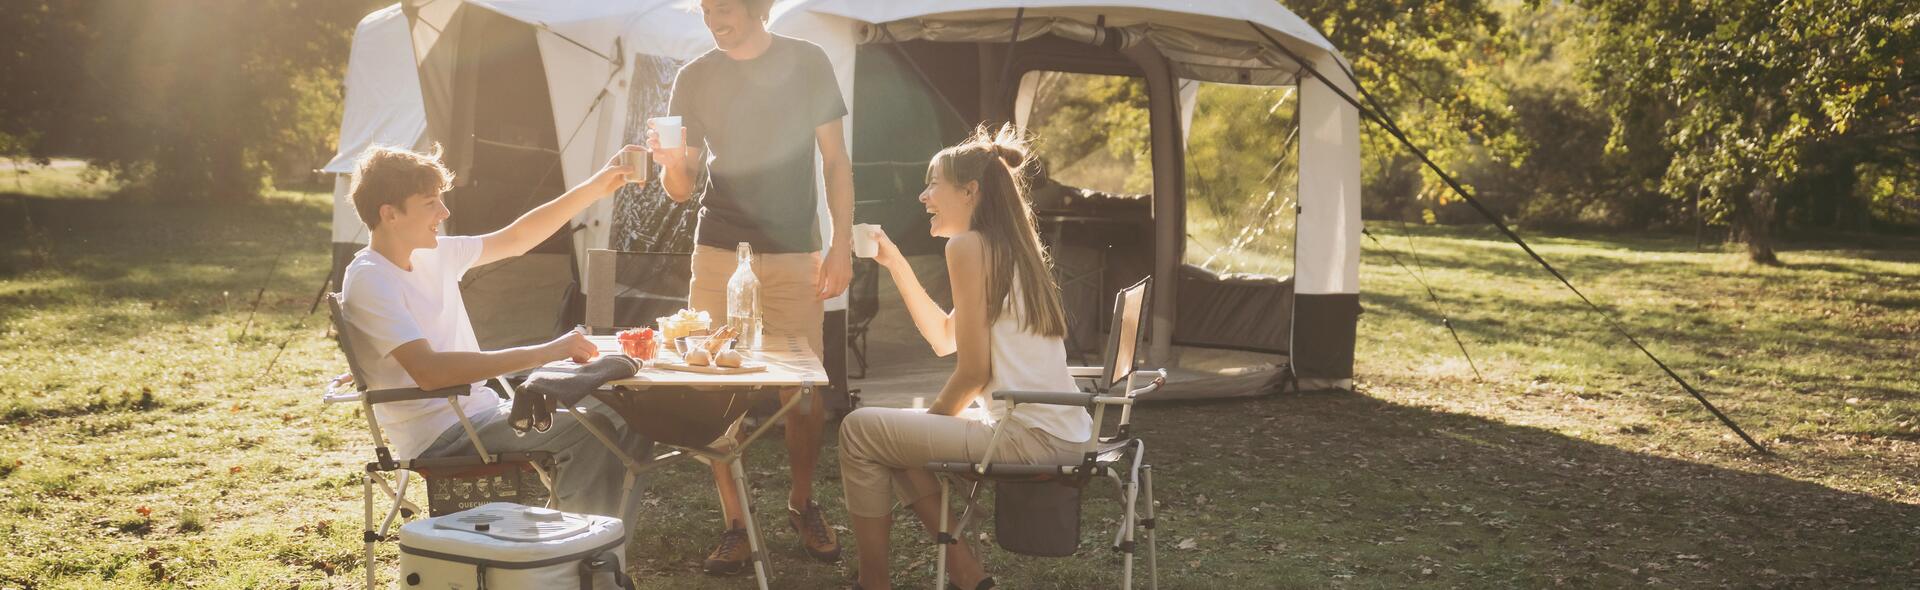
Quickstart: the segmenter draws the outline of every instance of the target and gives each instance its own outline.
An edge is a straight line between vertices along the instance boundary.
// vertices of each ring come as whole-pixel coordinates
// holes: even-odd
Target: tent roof
[[[977,41],[1007,38],[1012,20],[1022,9],[1022,40],[1048,32],[1094,43],[1100,33],[1092,27],[1098,23],[1127,35],[1123,45],[1143,40],[1153,43],[1173,64],[1181,77],[1221,82],[1264,84],[1292,84],[1300,67],[1269,44],[1248,22],[1265,30],[1294,51],[1306,56],[1327,55],[1340,59],[1337,49],[1308,23],[1273,0],[800,0],[776,9],[776,20],[782,11],[805,10],[885,27],[885,32],[866,31],[868,41],[886,37],[898,40]]]
[[[1010,18],[1017,9],[1025,8],[1029,17],[1081,17],[1091,22],[1093,17],[1104,16],[1109,27],[1148,23],[1236,39],[1255,40],[1260,38],[1240,23],[1252,22],[1278,33],[1282,39],[1290,38],[1327,52],[1337,51],[1329,41],[1301,18],[1274,0],[1224,0],[1206,1],[1184,0],[800,0],[797,7],[875,24],[910,19],[933,17],[945,20],[962,20]]]
[[[324,172],[344,174],[353,172],[362,153],[373,146],[416,147],[425,132],[426,120],[418,74],[411,61],[394,57],[412,55],[407,21],[397,4],[368,14],[359,24],[354,35],[344,84],[348,88],[340,130],[337,155],[322,168]]]

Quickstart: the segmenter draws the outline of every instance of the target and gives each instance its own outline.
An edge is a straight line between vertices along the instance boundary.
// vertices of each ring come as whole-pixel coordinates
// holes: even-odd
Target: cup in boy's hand
[[[644,184],[647,180],[650,164],[647,152],[639,149],[627,149],[620,152],[618,161],[619,165],[629,167],[633,171],[626,175],[626,182],[630,184]]]

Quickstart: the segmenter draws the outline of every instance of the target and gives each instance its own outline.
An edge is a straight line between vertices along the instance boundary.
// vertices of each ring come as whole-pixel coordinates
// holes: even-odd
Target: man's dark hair
[[[380,206],[391,205],[404,210],[406,199],[414,195],[443,193],[451,187],[453,175],[440,161],[440,146],[435,144],[433,153],[425,154],[401,149],[378,147],[370,149],[361,159],[351,181],[350,198],[360,218],[370,230],[375,229],[380,221]]]

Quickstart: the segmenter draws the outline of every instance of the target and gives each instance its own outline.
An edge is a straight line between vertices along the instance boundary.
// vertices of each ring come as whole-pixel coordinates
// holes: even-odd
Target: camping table
[[[727,375],[706,374],[655,368],[644,368],[631,378],[614,381],[593,394],[642,434],[657,439],[655,432],[682,439],[659,441],[673,451],[638,461],[615,448],[632,473],[648,470],[678,457],[701,457],[728,465],[734,476],[744,515],[759,589],[767,589],[768,555],[755,521],[742,458],[745,450],[795,407],[810,408],[807,402],[815,387],[827,383],[828,377],[821,363],[798,336],[767,333],[761,348],[744,352],[747,363],[765,363],[767,371]],[[703,441],[687,440],[684,431],[716,431],[716,436],[731,429],[744,415],[753,402],[787,389],[798,389],[800,393],[780,405],[778,410],[730,449],[716,450]],[[603,355],[621,353],[615,336],[588,336]],[[679,362],[680,356],[664,346],[655,362]],[[633,478],[629,478],[622,502],[623,511],[630,499]],[[680,411],[664,418],[653,411],[671,406]],[[705,428],[680,429],[681,423],[705,421]],[[596,432],[603,442],[612,446],[611,440]],[[693,436],[710,440],[715,437]]]

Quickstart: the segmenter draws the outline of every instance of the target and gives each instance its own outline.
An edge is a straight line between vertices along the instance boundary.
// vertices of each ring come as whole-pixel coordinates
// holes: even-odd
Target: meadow
[[[1379,240],[1364,244],[1356,391],[1295,393],[1250,400],[1145,406],[1137,420],[1157,471],[1161,584],[1166,587],[1912,587],[1920,570],[1920,238],[1841,236],[1788,242],[1782,267],[1749,265],[1735,248],[1696,248],[1691,236],[1574,234],[1535,236],[1538,249],[1773,452],[1755,454],[1513,247],[1484,229],[1369,224]],[[152,203],[105,196],[111,189],[67,168],[0,177],[0,555],[0,588],[318,588],[358,586],[361,576],[358,467],[371,455],[356,408],[320,404],[321,383],[346,368],[314,303],[328,265],[329,193],[286,189],[249,204]],[[703,469],[691,464],[665,469],[650,479],[628,557],[641,588],[747,588],[750,579],[704,577],[698,563],[717,538],[717,504]],[[1113,588],[1118,557],[1103,546],[1116,515],[1111,487],[1094,487],[1085,506],[1082,552],[1075,560],[1035,559],[989,550],[989,567],[1005,587]],[[777,588],[846,588],[853,560],[830,566],[808,562],[778,516],[788,482],[780,444],[761,445],[748,466],[773,551]],[[925,585],[932,559],[915,525],[895,531],[895,583]],[[818,499],[844,525],[830,442]],[[1450,318],[1473,356],[1470,368],[1439,318]],[[392,581],[395,548],[385,545],[378,567]],[[1414,277],[1434,286],[1437,306]]]

